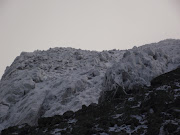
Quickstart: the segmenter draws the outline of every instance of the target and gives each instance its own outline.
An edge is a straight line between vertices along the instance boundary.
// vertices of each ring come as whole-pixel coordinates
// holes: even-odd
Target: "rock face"
[[[110,91],[106,96],[106,100],[98,104],[91,104],[88,106],[83,105],[81,109],[76,112],[68,111],[62,115],[57,115],[52,117],[40,118],[38,121],[38,126],[32,127],[26,124],[18,126],[12,127],[2,131],[2,135],[10,135],[14,134],[23,135],[73,135],[119,135],[123,134],[140,135],[166,135],[170,134],[175,135],[179,135],[180,131],[180,110],[179,106],[180,98],[180,68],[167,73],[159,76],[151,81],[151,87],[143,87],[137,91],[132,91],[128,95],[124,95],[120,94],[122,89],[115,90]]]
[[[121,87],[126,96],[128,91],[125,89],[135,89],[135,86],[139,86],[150,85],[150,80],[159,75],[177,67],[180,63],[180,40],[166,40],[160,42],[140,47],[122,51],[118,50],[105,51],[101,52],[80,50],[81,49],[63,48],[54,48],[47,51],[36,51],[32,53],[23,53],[15,59],[11,66],[7,68],[0,82],[0,130],[1,130],[10,126],[19,125],[26,123],[30,125],[36,125],[39,117],[48,117],[62,114],[67,111],[76,111],[82,108],[82,104],[87,106],[92,103],[98,103],[99,96],[103,97],[103,93],[119,88]],[[101,98],[102,102],[105,99]]]

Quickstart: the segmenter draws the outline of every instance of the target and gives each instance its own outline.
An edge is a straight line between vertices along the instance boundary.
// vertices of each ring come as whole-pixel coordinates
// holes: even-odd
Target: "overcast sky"
[[[93,50],[97,50],[120,49],[127,49],[148,43],[156,42],[168,38],[180,39],[180,0],[0,0],[0,74],[0,78],[5,69],[5,67],[10,65],[16,57],[23,51],[45,50],[51,47],[69,47]]]

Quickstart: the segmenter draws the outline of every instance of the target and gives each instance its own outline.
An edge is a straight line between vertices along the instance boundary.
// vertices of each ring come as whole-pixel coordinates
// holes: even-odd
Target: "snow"
[[[141,128],[142,128],[146,129],[147,127],[147,125],[139,125],[136,127],[135,128],[133,131],[130,127],[130,125],[125,126],[127,125],[118,126],[116,123],[113,127],[109,127],[109,131],[118,132],[122,131],[123,129],[126,133],[130,134],[136,131]]]
[[[32,53],[28,53],[24,52],[16,58],[11,66],[7,68],[4,74],[0,83],[0,130],[7,127],[12,126],[19,124],[27,123],[31,125],[36,125],[39,117],[48,117],[61,114],[69,110],[76,111],[81,108],[83,104],[88,105],[92,103],[97,103],[100,95],[101,89],[101,83],[103,78],[106,71],[115,61],[119,61],[125,51],[114,50],[110,52],[106,51],[101,52],[91,51],[69,48],[54,48],[46,51],[36,51]]]
[[[137,105],[131,107],[131,108],[135,108],[140,107],[141,103],[140,100]]]
[[[150,80],[159,75],[175,68],[180,65],[180,40],[166,40],[161,42],[134,48],[129,50],[114,50],[98,52],[96,51],[91,51],[69,48],[54,48],[46,51],[22,52],[21,55],[16,58],[10,67],[7,67],[5,72],[0,82],[0,131],[10,126],[27,123],[31,125],[36,125],[39,117],[48,117],[61,114],[69,110],[75,111],[80,110],[83,104],[88,105],[92,103],[98,103],[98,98],[100,97],[100,93],[104,90],[111,90],[119,86],[126,88],[134,88],[134,86],[143,85],[150,85]]]
[[[66,130],[66,128],[62,129],[56,128],[58,129],[54,129],[54,131],[50,134],[57,135],[61,135],[61,131]]]
[[[161,126],[160,130],[159,135],[165,135],[164,128],[164,126]]]
[[[122,114],[118,114],[111,116],[115,119],[116,119],[120,117],[124,115]]]
[[[171,86],[166,85],[162,85],[164,86],[161,86],[155,89],[158,90],[163,90],[167,91],[167,90],[171,89]]]
[[[139,122],[139,123],[143,124],[147,122],[145,119],[145,115],[140,115],[142,116],[136,115],[131,115],[132,118],[136,118]]]
[[[71,124],[78,122],[77,121],[76,119],[72,119],[67,122]]]
[[[129,99],[128,97],[128,101],[134,101],[134,97],[130,97]]]
[[[104,90],[111,90],[115,89],[120,86],[126,89],[138,89],[138,87],[146,85],[147,86],[149,86],[151,80],[159,75],[167,72],[176,68],[180,65],[180,40],[167,40],[156,43],[139,47],[134,47],[133,49],[127,50],[124,54],[122,59],[121,59],[106,71],[105,77],[103,82]]]

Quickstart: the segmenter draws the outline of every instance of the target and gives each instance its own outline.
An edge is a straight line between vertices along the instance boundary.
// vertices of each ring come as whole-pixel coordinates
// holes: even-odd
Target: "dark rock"
[[[68,111],[62,115],[58,115],[51,117],[43,118],[39,118],[37,126],[33,127],[28,125],[11,127],[2,131],[1,135],[10,135],[14,134],[23,135],[50,135],[55,130],[63,135],[87,135],[98,134],[106,133],[110,135],[128,135],[126,128],[120,130],[110,131],[109,128],[127,126],[131,129],[133,135],[137,135],[145,133],[145,135],[157,135],[160,133],[160,129],[164,124],[164,132],[167,134],[178,135],[179,124],[175,124],[179,122],[179,104],[180,100],[179,93],[180,92],[176,90],[180,87],[174,84],[180,83],[179,73],[179,69],[165,74],[158,77],[152,80],[152,87],[141,87],[137,92],[131,91],[127,95],[121,87],[115,90],[111,91],[106,91],[103,97],[100,98],[100,103],[98,104],[93,103],[88,106],[83,105],[81,109],[76,112]],[[157,87],[167,85],[171,87],[167,90],[161,89],[157,90]],[[133,130],[140,125],[146,125],[147,128],[142,127],[137,130]],[[174,122],[167,123],[165,122],[169,120]],[[142,124],[142,120],[144,123]]]
[[[74,114],[74,112],[72,111],[68,111],[64,113],[63,116],[66,120],[67,119],[71,118]]]
[[[169,133],[170,134],[171,134],[176,131],[179,126],[172,123],[168,123],[168,124],[164,126],[165,131]]]
[[[156,86],[157,87],[158,86],[165,85],[166,83],[166,85],[171,83],[175,81],[180,82],[180,67],[174,70],[159,76],[155,78],[151,81],[151,85],[155,87]]]

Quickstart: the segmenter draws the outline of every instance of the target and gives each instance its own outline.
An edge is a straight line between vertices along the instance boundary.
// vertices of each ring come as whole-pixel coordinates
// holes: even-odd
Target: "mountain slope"
[[[155,77],[171,70],[178,66],[180,62],[180,43],[176,41],[172,40],[164,40],[166,41],[162,41],[157,44],[147,45],[140,47],[135,47],[125,52],[122,59],[121,59],[106,71],[105,79],[103,83],[105,87],[109,90],[113,89],[119,86],[126,88],[131,89],[135,87],[146,85],[150,85],[150,81]]]
[[[2,131],[2,135],[10,135],[14,134],[23,135],[38,135],[42,134],[51,135],[100,135],[118,135],[123,134],[140,135],[166,135],[168,134],[179,135],[180,131],[180,108],[179,104],[180,100],[180,68],[167,73],[159,76],[151,81],[151,87],[144,87],[135,92],[133,91],[127,95],[120,94],[122,89],[110,91],[106,95],[106,100],[98,104],[92,104],[88,106],[83,105],[81,109],[74,113],[75,112],[70,111],[66,112],[62,115],[57,115],[52,117],[44,118],[40,118],[38,121],[38,126],[32,127],[25,124],[20,126],[12,127]]]
[[[32,53],[23,53],[17,57],[11,66],[7,68],[5,74],[4,74],[0,83],[0,129],[4,127],[12,126],[18,124],[27,123],[33,125],[37,123],[38,117],[42,117],[52,116],[57,114],[61,114],[68,110],[76,111],[81,108],[82,104],[88,105],[93,102],[98,102],[98,98],[100,94],[101,88],[101,81],[107,69],[116,61],[121,58],[124,51],[116,51],[118,50],[98,52],[94,51],[87,51],[69,48],[54,48],[47,51],[36,51]]]
[[[92,103],[97,103],[100,96],[104,98],[103,94],[107,91],[113,90],[119,87],[122,87],[125,93],[136,86],[140,86],[149,85],[151,80],[161,74],[170,71],[180,65],[180,40],[166,40],[161,42],[134,48],[129,50],[119,51],[121,50],[115,50],[99,52],[68,48],[58,48],[50,49],[47,51],[36,51],[32,53],[23,53],[17,57],[11,66],[7,68],[0,82],[0,130],[10,126],[19,125],[26,123],[30,125],[36,125],[39,117],[48,117],[61,114],[69,110],[76,111],[81,109],[82,105],[88,105]],[[102,102],[105,99],[101,98]]]

